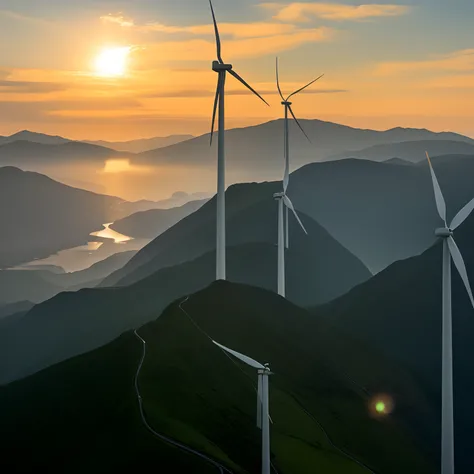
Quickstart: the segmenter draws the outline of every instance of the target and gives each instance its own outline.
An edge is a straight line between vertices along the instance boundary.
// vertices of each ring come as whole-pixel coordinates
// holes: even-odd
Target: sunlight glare
[[[104,48],[95,59],[95,70],[98,76],[111,77],[123,76],[125,73],[127,65],[127,61],[131,48],[127,46],[127,47]]]

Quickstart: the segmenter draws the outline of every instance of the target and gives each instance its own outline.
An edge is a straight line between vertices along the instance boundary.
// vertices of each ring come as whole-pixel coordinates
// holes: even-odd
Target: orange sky
[[[347,2],[261,3],[245,0],[240,10],[225,1],[215,0],[216,13],[221,22],[224,57],[273,105],[269,109],[248,94],[231,77],[226,85],[229,95],[227,105],[228,127],[249,125],[280,117],[281,110],[275,88],[274,67],[275,56],[280,55],[283,88],[289,92],[323,72],[326,76],[313,86],[312,91],[295,99],[295,110],[300,118],[318,118],[365,128],[385,129],[396,126],[423,127],[439,131],[450,130],[474,136],[474,36],[450,37],[444,42],[433,38],[432,28],[439,28],[427,2],[414,2],[383,4]],[[13,10],[22,3],[5,1],[12,9],[0,10],[0,37],[4,45],[8,35],[10,46],[0,65],[0,134],[7,135],[24,128],[71,138],[120,140],[177,133],[203,134],[208,131],[216,77],[210,68],[215,52],[207,3],[195,16],[184,9],[185,0],[172,2],[177,8],[155,6],[151,9],[147,0],[140,0],[127,12],[125,2],[107,2],[107,10],[88,0],[81,10],[70,11],[67,6],[46,12]],[[131,50],[125,75],[118,77],[100,77],[94,69],[95,58],[104,48],[129,46]]]

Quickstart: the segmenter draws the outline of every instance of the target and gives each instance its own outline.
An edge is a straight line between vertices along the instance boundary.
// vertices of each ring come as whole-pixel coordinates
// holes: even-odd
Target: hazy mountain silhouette
[[[325,307],[315,310],[318,317],[326,316],[333,323],[359,339],[378,348],[382,352],[407,367],[424,386],[426,392],[437,405],[439,418],[441,411],[441,312],[442,294],[441,290],[442,246],[439,241],[421,255],[394,264],[367,282],[354,289],[343,297]],[[472,362],[474,358],[472,339],[474,332],[474,312],[458,274],[453,266],[453,322],[455,425],[456,445],[456,472],[468,474],[474,471],[474,463],[470,451],[472,443],[472,425],[474,421],[474,409],[471,402],[474,396],[474,383],[472,375]],[[472,244],[474,233],[474,219],[472,215],[455,233],[455,238],[465,261],[472,285],[474,281],[474,249]],[[438,429],[435,433],[428,431],[422,434],[427,438],[435,437],[435,442],[440,443]],[[448,201],[449,215],[453,216],[459,208]],[[438,173],[440,181],[443,175]],[[438,227],[442,223],[438,218]]]
[[[432,447],[412,433],[408,424],[413,422],[412,412],[416,406],[416,421],[423,426],[432,426],[432,408],[427,404],[416,379],[384,356],[344,335],[322,319],[317,319],[274,294],[250,287],[219,282],[190,298],[181,308],[183,297],[168,308],[160,318],[138,331],[147,342],[146,356],[138,381],[147,420],[155,430],[207,454],[235,472],[260,472],[260,433],[255,426],[255,372],[230,361],[193,323],[220,342],[270,364],[274,373],[270,381],[272,428],[272,461],[281,474],[308,474],[324,468],[329,472],[360,474],[367,472],[366,464],[376,473],[436,473],[436,463],[432,461]],[[2,446],[5,452],[3,463],[11,473],[39,471],[81,473],[92,465],[102,472],[126,472],[147,466],[152,459],[159,459],[160,469],[166,472],[208,472],[199,461],[167,446],[147,433],[140,419],[133,382],[142,356],[142,343],[129,331],[107,346],[65,362],[26,379],[0,389]],[[370,416],[368,407],[374,394],[397,391],[397,411],[389,417],[376,419]],[[75,456],[79,444],[82,455]]]
[[[178,222],[203,206],[208,200],[202,200],[198,201],[192,201],[177,208],[165,209],[154,209],[136,213],[123,219],[116,221],[111,227],[114,231],[136,238],[154,238],[170,228]]]
[[[417,141],[410,141],[398,143],[392,143],[373,146],[359,151],[352,151],[340,153],[332,157],[333,159],[348,158],[358,158],[376,161],[385,161],[391,158],[398,158],[410,162],[419,162],[426,159],[425,152],[428,151],[431,156],[444,155],[453,155],[458,154],[463,155],[474,155],[474,141],[469,142],[449,140],[421,140]]]
[[[22,141],[16,141],[0,145],[0,163],[10,165],[20,165],[25,163],[42,165],[46,162],[57,161],[61,163],[77,160],[102,161],[110,158],[117,157],[117,151],[95,145],[78,142],[69,141],[62,144],[45,144],[28,141]],[[121,153],[119,158],[126,158],[128,154]]]
[[[91,193],[64,185],[38,173],[24,172],[17,168],[5,167],[0,169],[0,221],[2,229],[0,236],[0,268],[47,256],[59,250],[77,246],[86,243],[90,232],[100,229],[104,222],[111,222],[120,212],[119,205],[122,200],[118,198]]]
[[[193,138],[193,135],[170,135],[172,136],[160,137],[156,137],[126,141],[111,142],[102,140],[96,141],[82,140],[82,142],[101,146],[124,152],[138,153],[173,145]]]
[[[301,123],[313,143],[308,142],[296,125],[291,120],[290,127],[291,152],[292,166],[297,167],[313,162],[326,160],[337,153],[341,153],[347,157],[346,150],[360,150],[376,145],[421,140],[459,141],[474,145],[473,139],[454,133],[437,133],[422,129],[396,128],[382,132],[371,130],[358,129],[334,123],[317,120],[301,120]],[[261,172],[280,171],[283,165],[283,120],[277,120],[250,127],[226,130],[226,154],[229,170],[242,169]],[[215,142],[212,151],[209,150],[209,134],[168,147],[142,153],[136,158],[143,162],[159,164],[171,164],[214,165],[217,143]]]
[[[0,137],[0,145],[1,145],[18,141],[26,141],[43,144],[50,145],[54,145],[65,144],[71,141],[67,139],[59,136],[53,136],[45,134],[24,130],[9,136]]]
[[[375,273],[395,261],[421,253],[434,242],[433,228],[438,221],[429,169],[426,162],[409,166],[352,159],[307,165],[292,174],[289,191],[295,205],[322,225],[341,243],[364,262]],[[432,160],[448,203],[458,210],[474,196],[472,177],[474,173],[474,156],[441,156]]]
[[[397,157],[393,157],[395,158],[391,158],[384,161],[384,163],[388,164],[401,165],[406,165],[410,166],[414,164],[413,163]]]
[[[52,269],[39,267],[34,269],[16,270],[0,270],[0,304],[11,304],[27,300],[36,303],[40,303],[56,295],[62,291],[73,291],[85,288],[92,288],[99,284],[108,275],[122,267],[135,255],[137,251],[126,251],[117,253],[99,262],[84,270],[70,273],[52,271]]]
[[[425,162],[415,165],[376,162],[353,159],[310,164],[294,172],[291,178],[289,192],[296,207],[321,224],[334,237],[360,259],[374,272],[381,270],[395,261],[421,253],[434,242],[432,228],[437,220],[429,171]],[[149,263],[150,268],[171,265],[193,258],[214,247],[215,214],[212,201],[161,236],[160,240],[140,252],[125,269],[107,280],[107,284],[115,285],[124,275],[149,262],[156,256],[155,251],[162,254],[162,263]],[[448,201],[454,206],[459,208],[474,196],[471,177],[474,173],[474,156],[445,156],[432,159]],[[273,193],[281,190],[281,183],[244,184],[230,187],[227,193],[227,218],[230,223],[235,213],[260,200],[270,200]],[[234,227],[229,232],[228,238],[230,243],[238,243],[252,238],[250,226],[243,223],[241,230]],[[276,239],[276,220],[268,224],[269,237]],[[206,231],[206,238],[198,237]],[[134,280],[125,279],[124,283]]]
[[[148,276],[162,268],[176,265],[194,259],[215,248],[215,232],[216,224],[215,197],[200,209],[184,219],[170,229],[159,236],[136,255],[125,267],[109,277],[102,285],[127,285]],[[250,242],[264,242],[276,246],[277,242],[277,205],[272,195],[280,189],[281,183],[254,184],[233,185],[226,193],[227,246],[231,246],[244,244]],[[321,258],[331,260],[336,268],[346,267],[347,281],[333,281],[332,289],[321,298],[333,298],[339,292],[343,293],[351,286],[368,277],[369,273],[359,261],[329,235],[326,230],[310,219],[303,215],[303,222],[308,222],[307,237],[297,224],[295,218],[291,215],[290,226],[294,246],[303,254],[311,248],[314,255],[321,254]],[[324,271],[321,262],[314,271]]]
[[[4,304],[0,305],[0,319],[16,314],[25,313],[31,309],[34,305],[34,303],[27,301],[20,301],[10,304]]]

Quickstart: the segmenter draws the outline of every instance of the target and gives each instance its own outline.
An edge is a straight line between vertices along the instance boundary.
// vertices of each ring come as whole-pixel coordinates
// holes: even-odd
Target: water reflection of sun
[[[127,172],[132,171],[132,167],[129,159],[110,159],[105,162],[105,165],[103,171],[106,173],[116,173]]]

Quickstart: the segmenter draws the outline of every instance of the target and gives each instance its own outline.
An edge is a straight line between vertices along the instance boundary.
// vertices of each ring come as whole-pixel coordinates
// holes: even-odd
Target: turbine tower
[[[285,168],[283,182],[283,193],[286,194],[289,183],[290,173],[290,162],[289,131],[289,114],[290,114],[302,132],[311,144],[311,141],[296,117],[292,109],[292,103],[289,99],[306,89],[324,76],[324,73],[309,83],[292,93],[285,99],[281,90],[279,78],[279,69],[278,58],[276,58],[276,78],[278,91],[282,101],[281,103],[284,107],[284,150]],[[288,209],[286,209],[286,217],[285,244],[288,249],[289,246],[289,235],[288,218],[289,216]]]
[[[443,240],[442,279],[442,415],[441,474],[454,474],[454,419],[453,396],[453,368],[452,345],[452,316],[451,293],[451,258],[462,279],[471,302],[474,308],[474,300],[469,281],[466,268],[461,254],[453,238],[453,233],[469,216],[474,208],[474,199],[464,206],[454,218],[449,226],[446,221],[446,204],[428,153],[426,152],[431,174],[438,213],[444,223],[444,227],[435,230],[435,235]]]
[[[249,357],[228,348],[214,341],[212,342],[225,352],[240,360],[251,367],[257,369],[258,377],[257,410],[257,425],[262,431],[262,474],[270,474],[271,463],[270,458],[270,427],[269,404],[269,390],[268,377],[272,374],[268,364],[263,365]]]
[[[219,109],[218,116],[218,145],[217,186],[217,231],[216,254],[216,280],[226,280],[226,251],[225,247],[226,243],[225,210],[225,84],[227,72],[233,76],[266,104],[269,105],[247,82],[234,71],[232,65],[224,63],[221,54],[221,42],[217,23],[213,7],[211,0],[209,0],[213,21],[215,33],[217,50],[217,60],[212,62],[212,68],[218,75],[218,79],[213,111],[210,141],[212,145],[217,108]]]
[[[291,201],[284,190],[284,192],[274,194],[274,198],[278,201],[278,294],[283,297],[286,297],[285,261],[285,230],[284,225],[285,221],[284,216],[284,210],[291,210],[305,234],[308,234],[293,205]],[[288,216],[286,221],[288,224]]]

